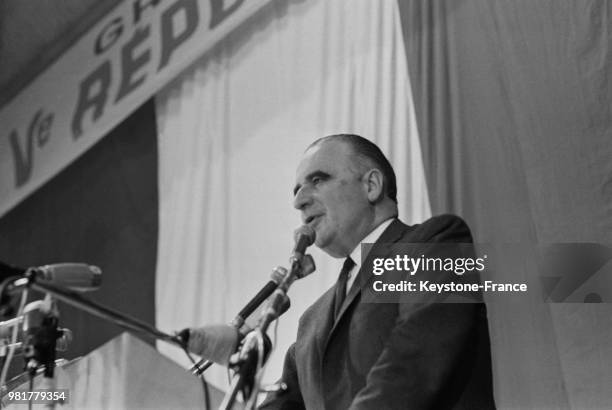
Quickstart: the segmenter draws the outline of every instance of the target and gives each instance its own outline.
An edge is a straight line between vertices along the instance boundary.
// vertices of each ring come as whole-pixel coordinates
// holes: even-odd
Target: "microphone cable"
[[[203,373],[198,375],[201,381],[204,393],[205,405],[205,410],[211,410],[210,395],[209,387],[207,382]],[[181,347],[184,352],[193,365],[197,365],[195,360],[187,349],[187,346],[183,343],[181,343]]]
[[[245,402],[245,410],[253,409],[257,404],[259,392],[263,375],[271,357],[275,350],[278,339],[278,331],[280,319],[280,315],[274,322],[273,340],[265,363],[262,362],[265,354],[265,350],[263,338],[263,334],[260,330],[257,335],[258,359],[257,368],[255,374],[253,386],[249,399],[244,398]]]

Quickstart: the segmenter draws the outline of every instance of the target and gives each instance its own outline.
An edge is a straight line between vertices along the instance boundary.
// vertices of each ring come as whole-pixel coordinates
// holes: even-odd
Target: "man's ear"
[[[378,169],[374,168],[367,171],[364,175],[363,180],[365,187],[368,199],[370,203],[375,203],[382,199],[384,195],[384,180],[382,172]]]

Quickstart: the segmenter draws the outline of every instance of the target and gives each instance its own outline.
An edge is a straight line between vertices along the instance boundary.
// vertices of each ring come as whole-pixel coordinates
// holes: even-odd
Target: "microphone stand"
[[[259,389],[258,381],[256,376],[266,363],[268,355],[263,346],[263,337],[269,326],[282,313],[282,306],[290,302],[286,292],[294,281],[312,273],[315,269],[314,261],[310,255],[294,255],[290,258],[291,269],[274,292],[259,322],[258,326],[247,335],[241,348],[236,362],[229,365],[235,370],[228,392],[219,408],[227,410],[232,408],[235,402],[238,391],[242,391],[244,400],[252,407],[255,403],[254,399]],[[252,398],[247,401],[247,397]]]
[[[175,344],[184,349],[186,344],[179,336],[167,334],[139,320],[87,299],[76,292],[62,287],[38,281],[34,272],[28,271],[25,277],[12,280],[7,287],[7,294],[13,294],[25,288],[47,294],[47,298],[51,299],[51,296],[66,303],[124,328],[140,334],[149,336]],[[31,380],[35,376],[38,365],[44,365],[43,387],[54,390],[55,386],[54,373],[56,340],[58,336],[57,326],[58,322],[57,315],[49,312],[44,314],[41,325],[24,341],[24,353],[27,360],[27,367]],[[55,407],[55,402],[50,404],[51,408]]]
[[[43,293],[47,293],[52,295],[57,299],[86,312],[115,324],[125,329],[133,331],[140,334],[150,336],[184,348],[185,344],[181,338],[175,335],[167,334],[148,324],[139,320],[105,306],[89,300],[85,298],[78,293],[59,286],[49,284],[37,281],[34,275],[28,275],[27,277],[14,280],[7,291],[12,294],[25,287]]]
[[[47,309],[42,309],[38,312],[40,323],[36,319],[30,318],[30,312],[26,312],[24,318],[24,331],[28,328],[23,344],[23,350],[26,363],[25,367],[29,376],[30,382],[30,389],[33,389],[33,381],[39,367],[43,367],[43,371],[42,384],[37,388],[52,391],[56,390],[56,381],[54,377],[54,372],[56,357],[56,350],[57,340],[63,333],[58,329],[59,317],[59,313],[56,305],[51,296],[47,294],[43,303],[47,303]],[[48,403],[46,407],[54,409],[57,401],[53,400]],[[30,323],[31,319],[35,323]]]
[[[273,269],[270,280],[240,311],[230,323],[230,326],[232,326],[238,330],[243,326],[246,320],[272,293],[282,281],[287,274],[287,271],[284,267],[278,266]],[[199,376],[209,368],[214,362],[206,359],[201,359],[190,368],[191,372],[196,375]]]
[[[145,336],[151,336],[186,349],[186,343],[180,336],[165,333],[150,325],[137,319],[87,299],[76,292],[59,286],[37,281],[36,275],[32,272],[27,272],[25,277],[13,280],[7,287],[7,294],[13,294],[25,288],[46,294],[49,298],[53,297],[79,309],[129,330]],[[34,376],[38,364],[44,365],[44,376],[42,382],[42,386],[47,389],[55,390],[56,382],[53,378],[53,370],[55,366],[55,351],[57,335],[57,316],[50,314],[44,318],[40,327],[24,345],[28,359],[28,368],[31,381]],[[50,403],[50,408],[54,408],[56,403]]]

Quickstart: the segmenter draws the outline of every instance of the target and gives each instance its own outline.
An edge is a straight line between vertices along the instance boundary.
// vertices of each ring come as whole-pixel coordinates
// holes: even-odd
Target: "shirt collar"
[[[379,239],[382,234],[393,221],[396,217],[391,217],[380,224],[363,239],[349,255],[354,262],[356,270],[354,269],[351,271],[359,271],[362,263],[362,256],[368,257],[366,255],[362,255],[362,244],[367,243],[375,243]]]

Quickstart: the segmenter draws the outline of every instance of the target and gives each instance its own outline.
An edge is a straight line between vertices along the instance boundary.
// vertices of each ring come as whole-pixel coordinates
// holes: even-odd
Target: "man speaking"
[[[261,409],[310,409],[314,410],[369,409],[494,409],[489,340],[485,306],[481,303],[365,303],[362,299],[362,289],[372,272],[362,267],[361,243],[473,242],[469,229],[460,218],[449,215],[434,217],[419,225],[407,226],[398,220],[395,174],[388,160],[375,144],[357,135],[341,134],[321,138],[307,148],[297,170],[294,191],[294,205],[301,213],[303,222],[316,232],[316,245],[331,256],[345,260],[336,285],[323,294],[301,317],[296,341],[287,351],[282,377],[288,388],[286,392],[269,394]]]

